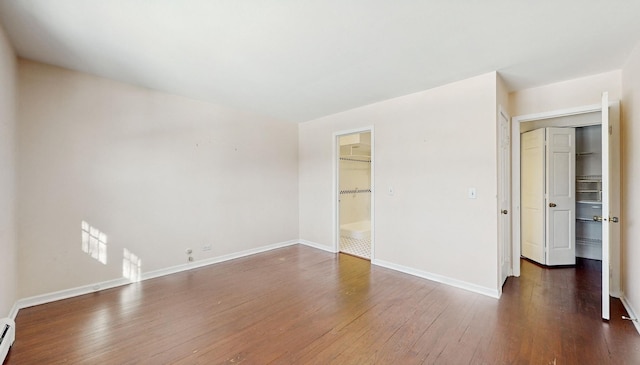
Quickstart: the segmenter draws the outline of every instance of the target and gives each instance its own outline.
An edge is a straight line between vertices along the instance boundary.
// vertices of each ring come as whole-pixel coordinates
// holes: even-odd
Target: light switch
[[[389,186],[388,191],[388,195],[394,195],[394,191],[395,193],[393,186]]]
[[[477,189],[472,187],[468,189],[468,198],[471,199],[476,199],[477,197],[476,190]]]

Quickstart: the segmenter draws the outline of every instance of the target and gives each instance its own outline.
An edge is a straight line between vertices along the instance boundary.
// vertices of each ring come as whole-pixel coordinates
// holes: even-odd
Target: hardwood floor
[[[17,317],[17,338],[5,364],[233,364],[640,364],[640,337],[630,322],[620,319],[625,312],[619,300],[612,299],[612,321],[599,320],[599,265],[587,260],[574,268],[544,269],[526,261],[522,261],[522,277],[507,279],[502,298],[498,300],[375,266],[364,260],[346,255],[336,255],[297,245],[202,268],[21,310]]]

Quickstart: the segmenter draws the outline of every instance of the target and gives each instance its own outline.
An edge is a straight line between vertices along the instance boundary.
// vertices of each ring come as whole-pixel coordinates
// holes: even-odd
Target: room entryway
[[[340,134],[336,136],[337,147],[337,202],[337,231],[338,251],[366,259],[371,259],[372,255],[372,139],[371,129],[362,131]]]

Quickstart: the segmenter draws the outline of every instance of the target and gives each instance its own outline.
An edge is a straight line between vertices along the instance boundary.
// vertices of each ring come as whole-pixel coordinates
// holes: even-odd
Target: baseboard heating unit
[[[12,319],[8,318],[2,318],[0,321],[0,364],[3,363],[8,353],[11,346],[12,346],[15,339],[15,323]]]

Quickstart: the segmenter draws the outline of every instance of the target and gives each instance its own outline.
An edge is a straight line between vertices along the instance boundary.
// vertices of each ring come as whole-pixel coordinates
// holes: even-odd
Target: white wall
[[[122,277],[123,248],[141,257],[143,273],[188,262],[184,249],[193,248],[196,261],[287,241],[298,239],[297,162],[297,125],[237,111],[211,104],[131,86],[113,81],[32,62],[21,60],[19,64],[18,145],[18,221],[20,284],[20,297],[26,297]],[[81,251],[81,224],[84,220],[107,235],[108,257],[107,266],[100,263]],[[212,244],[212,251],[201,251],[205,244]]]
[[[0,25],[0,318],[8,315],[17,298],[17,244],[15,230],[15,130],[15,90],[16,58],[14,52],[5,35],[4,31]]]
[[[640,246],[638,245],[640,234],[640,163],[640,124],[640,44],[638,44],[622,70],[622,126],[621,130],[622,146],[622,213],[620,218],[622,241],[622,289],[627,302],[633,309],[636,315],[640,315]]]
[[[350,129],[374,126],[375,242],[375,262],[384,262],[470,284],[485,292],[497,293],[497,231],[496,96],[496,72],[487,74],[422,92],[389,100],[300,124],[299,128],[300,238],[331,248],[334,243],[334,148],[333,133]],[[468,187],[477,188],[477,199],[467,199]],[[388,186],[395,188],[395,196],[387,195]]]
[[[509,107],[511,116],[517,116],[536,113],[558,110],[595,104],[600,104],[602,91],[609,91],[609,100],[621,100],[621,71],[618,70],[590,76],[523,90],[509,94]]]

